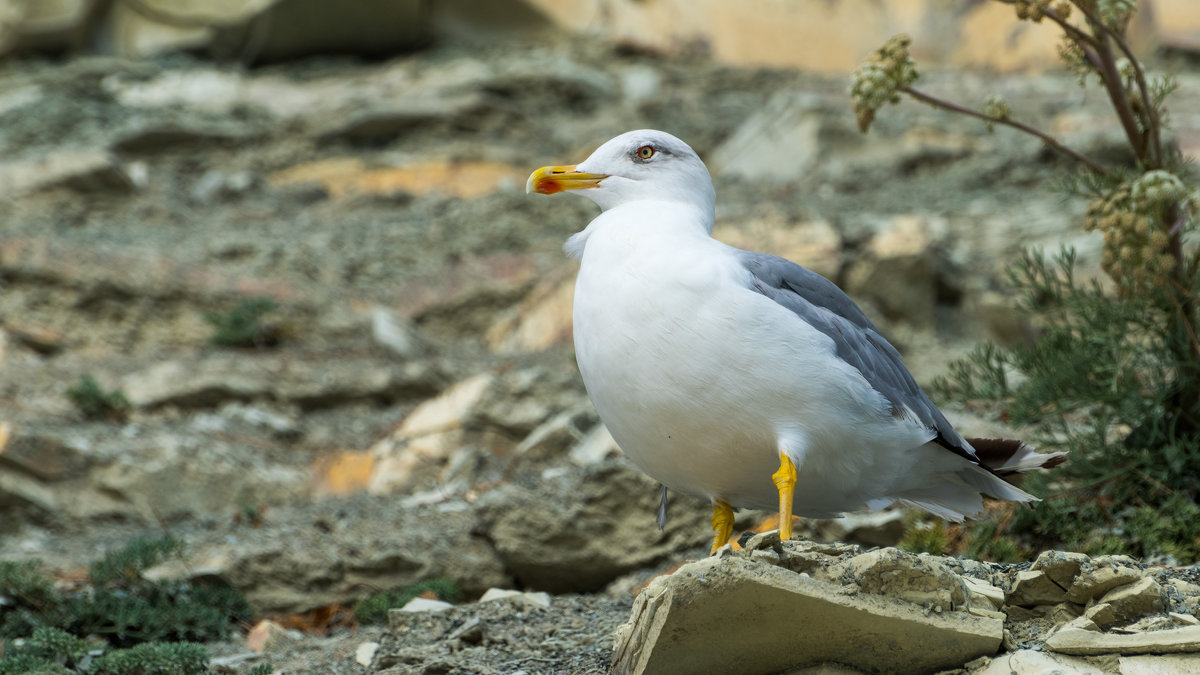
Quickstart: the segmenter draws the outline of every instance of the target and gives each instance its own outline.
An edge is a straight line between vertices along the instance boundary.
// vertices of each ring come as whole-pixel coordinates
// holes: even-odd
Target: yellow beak
[[[576,170],[576,164],[566,166],[548,166],[537,169],[528,178],[526,188],[527,193],[534,192],[550,195],[566,190],[594,188],[609,175],[584,173]]]

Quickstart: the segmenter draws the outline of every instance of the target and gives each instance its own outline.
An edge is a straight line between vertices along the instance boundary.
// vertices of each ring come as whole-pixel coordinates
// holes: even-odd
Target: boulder
[[[1023,607],[1033,607],[1041,605],[1054,605],[1063,601],[1067,595],[1064,588],[1053,581],[1045,571],[1032,569],[1018,572],[1013,582],[1012,588],[1008,595],[1008,602]]]
[[[868,242],[864,257],[854,264],[846,276],[846,290],[853,296],[871,301],[887,318],[903,320],[916,326],[932,326],[937,297],[936,280],[936,261],[933,249],[934,239],[930,224],[919,216],[903,215],[896,217]]]
[[[1000,646],[1004,623],[959,612],[938,614],[898,599],[859,592],[778,567],[727,554],[688,563],[670,575],[655,578],[635,600],[629,622],[618,629],[611,668],[616,674],[725,672],[770,673],[834,664],[867,672],[929,672],[958,667],[977,657],[993,654]]]
[[[868,552],[851,558],[842,563],[839,567],[843,581],[857,584],[863,592],[893,597],[940,612],[968,608],[968,590],[961,578],[950,570],[940,559],[903,552],[893,548],[886,548]]]
[[[658,484],[631,467],[625,460],[611,460],[581,468],[547,470],[537,479],[526,484],[509,484],[482,495],[476,506],[479,519],[478,532],[491,541],[507,572],[526,587],[555,593],[596,591],[623,574],[648,566],[687,549],[697,549],[708,542],[709,508],[686,497],[674,496],[664,532],[659,532],[655,521],[660,493]]]
[[[1065,625],[1045,641],[1046,649],[1060,653],[1077,655],[1121,654],[1126,655],[1200,652],[1200,626],[1191,626],[1162,630],[1127,633],[1103,633]]]
[[[1134,621],[1148,615],[1162,611],[1164,607],[1163,590],[1157,581],[1149,577],[1143,577],[1135,582],[1114,588],[1099,598],[1099,604],[1111,607],[1114,621],[1119,622]]]

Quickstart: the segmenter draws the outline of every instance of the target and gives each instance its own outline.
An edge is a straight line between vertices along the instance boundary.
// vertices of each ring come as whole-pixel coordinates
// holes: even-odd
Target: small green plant
[[[91,375],[82,375],[76,385],[66,391],[67,398],[72,401],[85,418],[95,420],[121,421],[127,417],[131,405],[124,393],[119,390],[105,391]]]
[[[373,594],[357,602],[354,608],[355,619],[362,624],[374,624],[386,622],[389,609],[402,607],[416,597],[430,595],[448,602],[457,602],[462,596],[456,584],[448,579],[432,579],[419,582],[400,589]]]
[[[0,562],[0,596],[6,600],[0,604],[0,639],[31,638],[48,629],[76,636],[98,636],[114,647],[128,647],[149,642],[199,642],[226,637],[235,623],[249,620],[250,610],[244,598],[236,590],[220,585],[171,580],[149,581],[142,576],[146,570],[183,549],[179,540],[166,536],[155,538],[138,538],[92,565],[89,588],[68,592],[57,589],[36,563]]]
[[[1178,85],[1171,77],[1149,75],[1126,43],[1125,30],[1137,4],[1134,0],[992,0],[1013,6],[1019,20],[1053,22],[1063,31],[1062,59],[1079,77],[1081,87],[1097,81],[1109,99],[1134,161],[1124,164],[1104,163],[1065,145],[1046,133],[1018,120],[1010,106],[994,96],[977,109],[955,104],[916,88],[919,77],[904,35],[893,39],[856,73],[850,90],[860,128],[867,132],[880,109],[907,97],[946,111],[979,119],[991,128],[1005,126],[1036,137],[1047,147],[1076,163],[1083,170],[1066,180],[1066,189],[1089,200],[1084,227],[1103,236],[1102,268],[1112,284],[1077,281],[1075,252],[1067,248],[1049,260],[1039,251],[1027,251],[1010,270],[1010,283],[1021,295],[1020,307],[1040,333],[1034,341],[1008,350],[984,344],[934,385],[940,398],[966,403],[993,405],[1008,421],[1036,428],[1040,445],[1071,451],[1067,465],[1050,474],[1030,475],[1026,487],[1046,498],[1033,509],[1009,509],[1003,519],[975,525],[967,535],[969,553],[1002,558],[1023,552],[1014,542],[1003,543],[1006,532],[1039,546],[1065,546],[1093,553],[1118,552],[1193,560],[1200,556],[1200,373],[1200,253],[1191,241],[1200,208],[1192,169],[1164,137],[1169,119],[1166,101]]]
[[[206,313],[204,318],[211,326],[213,331],[209,339],[212,344],[227,347],[254,348],[263,348],[275,346],[280,342],[281,335],[279,327],[263,320],[278,307],[272,299],[264,297],[255,297],[244,300],[228,311]]]
[[[942,555],[948,552],[952,542],[941,519],[926,518],[917,513],[915,518],[906,518],[905,534],[897,545],[899,549],[915,553],[927,553],[935,555]]]

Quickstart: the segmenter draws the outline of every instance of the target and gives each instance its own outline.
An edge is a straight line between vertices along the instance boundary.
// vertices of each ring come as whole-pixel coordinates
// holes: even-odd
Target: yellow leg
[[[795,466],[786,454],[781,454],[781,461],[779,469],[772,475],[772,479],[777,488],[779,495],[779,526],[780,540],[785,541],[790,540],[792,535],[792,510],[795,486],[797,481],[797,474]],[[714,528],[716,519],[714,514]]]
[[[713,501],[712,526],[714,537],[710,555],[714,553],[728,541],[733,531],[734,515],[731,505],[721,500]]]

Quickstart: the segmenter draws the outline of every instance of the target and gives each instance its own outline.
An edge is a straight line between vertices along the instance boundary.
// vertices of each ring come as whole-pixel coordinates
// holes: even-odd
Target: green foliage
[[[1071,451],[1068,463],[1049,475],[1030,475],[1025,488],[1046,498],[1033,509],[1011,509],[1002,520],[972,525],[967,534],[969,554],[1002,559],[1020,554],[1024,545],[1066,547],[1093,553],[1117,552],[1191,560],[1200,557],[1200,330],[1200,251],[1193,241],[1200,204],[1192,168],[1164,138],[1169,114],[1166,103],[1178,85],[1171,77],[1149,75],[1125,42],[1125,29],[1136,4],[1133,0],[996,0],[1014,7],[1018,20],[1058,24],[1064,37],[1061,57],[1086,86],[1099,81],[1135,161],[1129,165],[1108,166],[1058,142],[1048,134],[1013,118],[1013,110],[995,100],[977,111],[915,89],[915,79],[891,89],[891,98],[867,100],[853,90],[856,109],[870,102],[870,114],[899,94],[941,109],[979,119],[989,126],[1006,126],[1039,138],[1047,147],[1077,162],[1084,171],[1066,183],[1070,192],[1090,199],[1083,227],[1103,236],[1101,267],[1111,284],[1078,281],[1074,252],[1066,249],[1048,260],[1041,252],[1026,252],[1012,268],[1011,281],[1037,334],[1032,342],[1008,350],[985,344],[953,366],[935,388],[943,399],[994,406],[1009,421],[1034,428],[1040,446]],[[880,69],[877,63],[860,69],[851,87]],[[888,43],[873,63],[897,49],[895,41]]]
[[[122,420],[126,417],[131,406],[124,393],[119,390],[105,391],[91,375],[83,375],[75,385],[66,391],[66,395],[86,418],[98,420]]]
[[[248,619],[249,609],[242,595],[224,586],[171,581],[149,582],[142,578],[142,572],[183,549],[181,542],[169,536],[155,538],[136,538],[121,549],[109,553],[91,566],[91,589],[83,593],[66,594],[54,592],[49,580],[39,574],[35,566],[0,565],[0,593],[15,599],[15,606],[3,612],[0,637],[25,637],[44,626],[56,627],[78,634],[102,635],[114,644],[122,646],[157,640],[204,640],[222,638],[228,631],[231,621]]]
[[[88,670],[89,675],[200,675],[208,672],[207,667],[210,657],[203,645],[186,642],[146,642],[130,648],[111,651],[96,659]]]
[[[441,578],[422,581],[400,589],[378,593],[367,597],[357,602],[354,608],[355,619],[362,624],[385,623],[389,609],[401,607],[416,597],[427,594],[432,594],[438,599],[450,602],[457,602],[461,596],[460,590],[451,580]]]
[[[204,318],[212,327],[213,331],[209,339],[212,344],[227,347],[258,348],[275,346],[280,340],[279,331],[277,327],[265,322],[264,318],[277,308],[277,304],[268,297],[257,297],[244,300],[227,312],[216,312],[206,313]]]
[[[274,668],[271,663],[261,663],[255,666],[248,671],[247,675],[272,675]]]
[[[942,555],[948,551],[951,543],[943,521],[922,519],[920,522],[910,522],[906,524],[905,534],[897,545],[899,549],[915,553],[927,553],[935,555]]]

